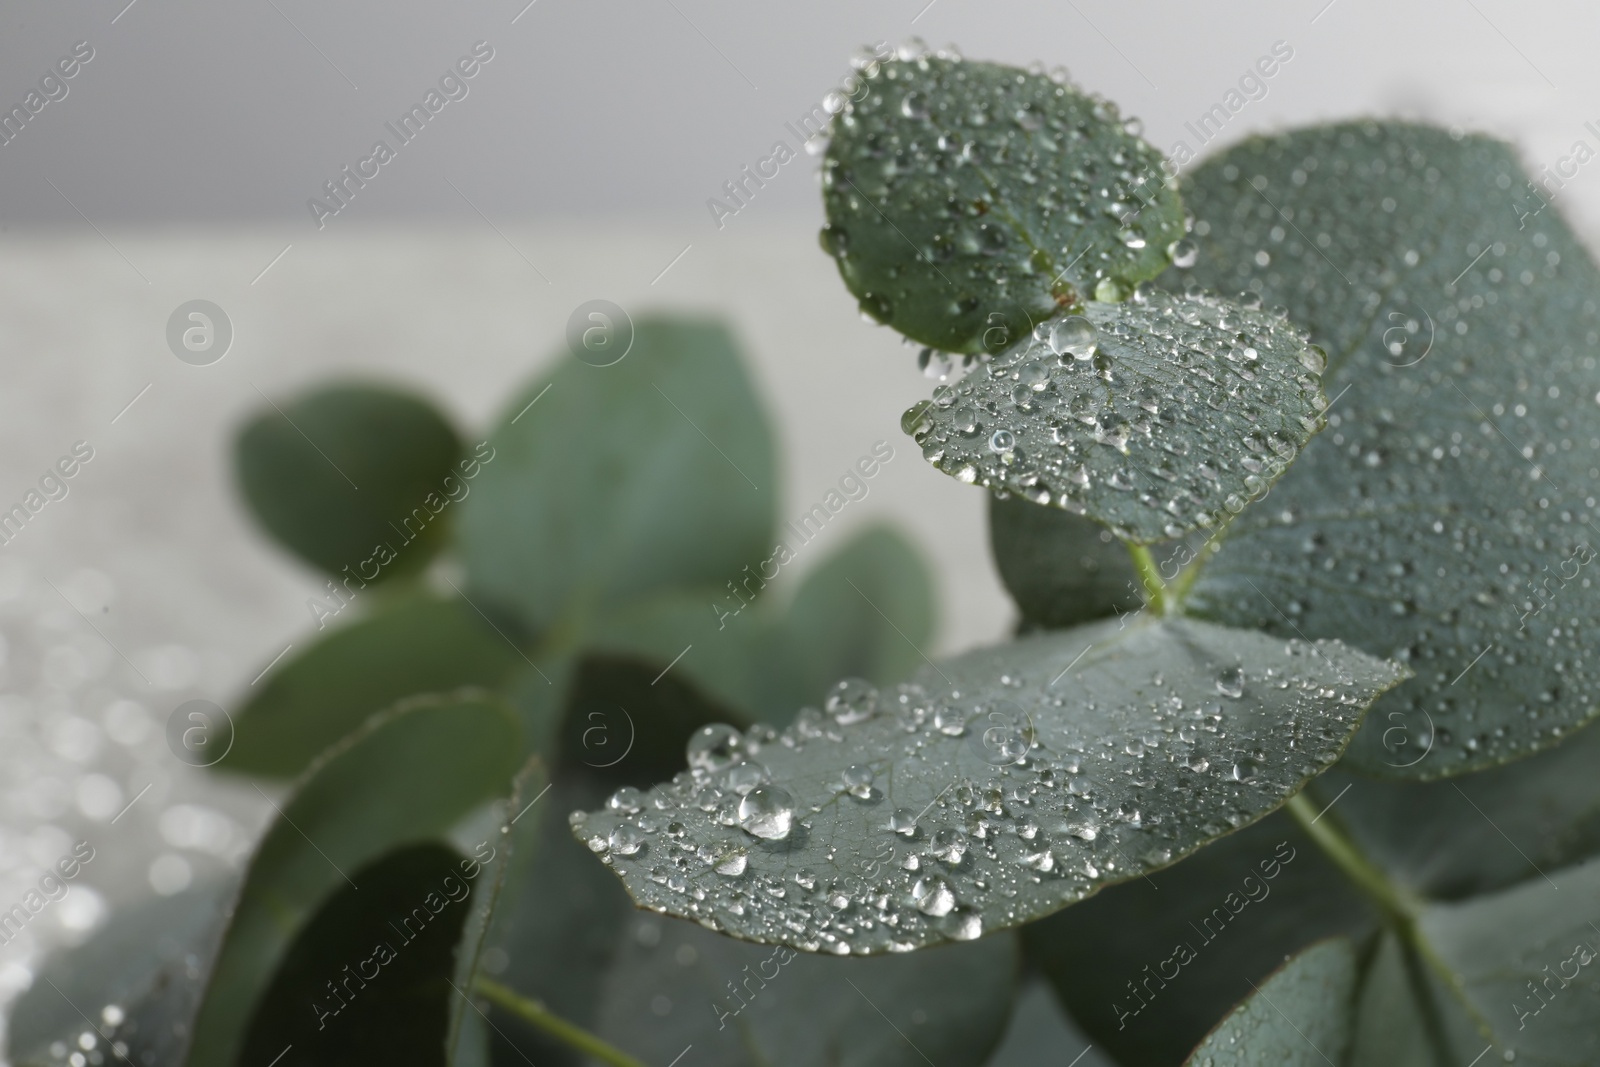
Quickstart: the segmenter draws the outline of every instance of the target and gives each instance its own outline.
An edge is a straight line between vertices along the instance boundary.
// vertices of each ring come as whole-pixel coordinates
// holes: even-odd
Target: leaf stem
[[[585,1030],[553,1014],[541,1003],[488,978],[480,976],[475,983],[475,990],[487,999],[573,1048],[614,1067],[646,1067],[641,1061],[617,1049]]]
[[[1323,819],[1327,812],[1318,813],[1307,793],[1303,791],[1288,800],[1284,807],[1336,866],[1376,903],[1386,916],[1395,932],[1416,957],[1424,962],[1453,995],[1485,1036],[1492,1037],[1492,1028],[1462,988],[1461,978],[1439,954],[1425,935],[1420,924],[1425,902],[1414,893],[1390,880],[1337,825],[1334,818]],[[1429,1023],[1430,1037],[1437,1043],[1445,1040],[1435,1019]],[[1417,993],[1420,1002],[1426,998],[1426,990],[1419,981]]]
[[[1160,575],[1158,567],[1148,546],[1129,543],[1127,547],[1136,573],[1144,590],[1146,603],[1156,615],[1170,614],[1176,605],[1176,600],[1167,596],[1167,588]]]
[[[1420,913],[1420,903],[1406,890],[1390,881],[1330,819],[1324,819],[1326,812],[1318,813],[1306,792],[1302,791],[1291,798],[1285,806],[1288,811],[1325,854],[1405,932],[1409,931]]]

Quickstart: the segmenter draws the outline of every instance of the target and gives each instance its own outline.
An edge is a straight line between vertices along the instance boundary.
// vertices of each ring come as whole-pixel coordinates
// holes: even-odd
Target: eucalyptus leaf
[[[455,951],[468,913],[469,886],[459,865],[469,862],[445,844],[428,843],[406,845],[353,872],[354,885],[341,885],[299,931],[266,984],[245,1031],[237,1063],[244,1067],[330,1067],[355,1062],[397,1062],[442,1067],[457,994],[449,983]]]
[[[1120,1062],[1145,1067],[1176,1067],[1233,1006],[1249,997],[1285,959],[1324,939],[1343,936],[1359,943],[1380,926],[1382,916],[1285,812],[1280,811],[1217,841],[1167,869],[1111,887],[1022,930],[1027,956],[1048,978],[1067,1009],[1097,1045]]]
[[[503,901],[495,914],[487,944],[499,960],[490,977],[545,1005],[559,1017],[592,1031],[599,1015],[602,990],[632,913],[630,901],[620,885],[567,830],[567,813],[573,809],[602,802],[611,789],[594,774],[579,768],[558,772],[548,793],[513,826],[511,855]],[[577,1052],[505,1012],[492,1012],[495,1021],[491,1037],[495,1063],[532,1061],[544,1067],[577,1067],[585,1061]]]
[[[596,649],[642,657],[687,678],[709,698],[732,709],[740,726],[752,721],[787,722],[799,706],[820,703],[830,683],[844,676],[860,677],[880,685],[900,681],[922,662],[921,653],[933,634],[932,579],[919,553],[904,537],[885,527],[869,527],[809,570],[787,604],[767,593],[758,574],[733,594],[724,590],[678,591],[632,604],[605,620],[593,637]]]
[[[931,643],[935,613],[932,577],[922,557],[910,541],[888,526],[868,527],[805,574],[776,631],[768,637],[760,668],[761,691],[755,710],[760,717],[775,722],[785,721],[798,704],[819,701],[829,685],[839,677],[859,677],[880,685],[898,682],[924,663],[920,649]]]
[[[581,632],[593,616],[664,589],[721,584],[772,553],[776,493],[773,445],[766,419],[730,333],[710,320],[641,316],[625,359],[603,368],[567,357],[515,399],[488,440],[494,454],[461,509],[461,548],[471,583],[484,597],[512,608],[535,630],[560,622]]]
[[[315,761],[287,800],[277,805],[280,814],[259,844],[238,897],[197,1018],[188,1063],[193,1067],[232,1065],[239,1058],[246,1023],[292,943],[333,894],[354,883],[349,875],[400,845],[437,840],[468,812],[507,793],[521,747],[514,713],[491,697],[461,695],[413,699],[377,716]]]
[[[1404,675],[1401,669],[1329,641],[1314,645],[1190,621],[1142,617],[1132,625],[1107,621],[981,650],[918,672],[912,683],[882,694],[858,679],[839,683],[822,712],[802,713],[785,732],[708,728],[689,741],[690,770],[627,806],[574,816],[573,831],[610,862],[638,903],[742,937],[823,952],[870,954],[970,938],[1042,917],[1109,884],[1156,869],[1270,812],[1337,759],[1367,704]]]
[[[1270,488],[1320,426],[1325,401],[1317,384],[1324,357],[1282,318],[1199,293],[1181,296],[1143,289],[1126,304],[1091,303],[1078,314],[1052,319],[955,385],[936,387],[932,401],[910,409],[904,420],[930,463],[959,480],[1085,515],[1129,542],[1148,543],[1223,524]]]
[[[241,429],[235,447],[235,470],[243,496],[262,525],[287,548],[318,569],[341,578],[350,575],[363,584],[418,571],[446,541],[451,500],[470,490],[456,467],[463,446],[449,421],[423,398],[383,385],[343,384],[323,387],[292,401],[273,402]]]
[[[1113,104],[1091,97],[1062,81],[996,64],[925,55],[867,66],[861,86],[834,120],[823,168],[823,195],[828,221],[822,240],[864,312],[928,346],[959,352],[997,351],[1058,309],[1090,299],[1117,300],[1168,266],[1170,246],[1184,236],[1182,205],[1163,175],[1161,153],[1129,131]]]
[[[1548,873],[1513,888],[1462,903],[1431,906],[1422,916],[1418,927],[1473,1009],[1489,1023],[1496,1050],[1508,1060],[1543,1067],[1579,1067],[1600,1062],[1600,1035],[1593,1022],[1600,1012],[1600,984],[1592,973],[1600,964],[1600,913],[1594,905],[1600,893],[1600,860]]]
[[[1024,628],[1059,628],[1138,610],[1144,603],[1125,544],[1096,522],[1058,509],[1039,507],[1024,498],[989,496],[989,525],[992,556],[998,573],[1020,611]]]
[[[1511,764],[1438,782],[1379,781],[1336,769],[1307,787],[1325,805],[1340,795],[1336,817],[1362,850],[1396,881],[1417,894],[1439,900],[1454,900],[1497,890],[1600,854],[1600,776],[1594,773],[1600,758],[1600,731],[1584,729],[1559,746]]]
[[[1421,964],[1395,933],[1386,930],[1381,934],[1362,975],[1349,1055],[1350,1067],[1436,1067],[1441,1061],[1440,1050],[1431,1038],[1424,1022],[1430,1009],[1424,999],[1431,994],[1419,981]],[[1452,1063],[1456,1057],[1442,1057]]]
[[[688,922],[642,915],[632,921],[609,975],[599,1025],[599,1035],[647,1063],[668,1063],[692,1044],[697,1063],[710,1067],[742,1067],[753,1062],[775,1067],[924,1067],[931,1059],[942,1067],[979,1067],[998,1042],[1011,1012],[1020,956],[1014,935],[993,936],[971,944],[941,947],[914,958],[834,959],[799,953],[785,946],[758,946],[726,938]]]
[[[1589,636],[1600,624],[1600,587],[1588,572],[1598,540],[1593,485],[1600,456],[1600,374],[1592,346],[1600,323],[1600,279],[1591,256],[1552,207],[1530,217],[1525,175],[1510,147],[1481,137],[1404,124],[1352,123],[1249,139],[1196,169],[1186,189],[1202,251],[1192,279],[1210,288],[1249,289],[1285,306],[1332,355],[1323,382],[1332,402],[1327,428],[1274,490],[1270,505],[1241,515],[1193,587],[1188,610],[1219,622],[1311,637],[1338,637],[1412,665],[1417,677],[1378,704],[1350,754],[1358,770],[1389,777],[1432,778],[1492,766],[1556,744],[1600,711],[1600,669]]]
[[[355,729],[372,714],[405,697],[472,686],[499,688],[524,661],[519,651],[462,599],[414,595],[329,634],[275,669],[234,717],[234,742],[218,769],[285,778],[301,773],[319,753]]]
[[[1342,1062],[1349,1040],[1357,961],[1349,941],[1337,939],[1317,944],[1295,957],[1219,1024],[1187,1061],[1190,1067],[1316,1067]]]
[[[475,878],[468,910],[452,963],[450,1013],[444,1048],[447,1067],[489,1067],[490,1049],[487,1017],[473,999],[479,978],[487,973],[491,960],[490,947],[512,897],[508,890],[513,863],[520,861],[524,870],[533,864],[515,853],[523,841],[516,833],[515,826],[551,788],[540,757],[532,756],[513,781],[503,809],[495,813],[494,833],[469,842],[473,858],[462,866],[462,874],[473,873]],[[536,855],[530,858],[537,863],[544,858]],[[457,826],[458,837],[465,824]]]

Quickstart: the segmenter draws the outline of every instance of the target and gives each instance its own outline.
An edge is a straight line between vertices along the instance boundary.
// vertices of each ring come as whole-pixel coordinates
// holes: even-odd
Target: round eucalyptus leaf
[[[865,313],[923,344],[958,352],[999,351],[1063,305],[1079,305],[1090,299],[1119,300],[1169,265],[1169,248],[1183,236],[1182,205],[1166,181],[1161,154],[1131,131],[1112,103],[1086,95],[1068,83],[1003,65],[927,55],[868,65],[859,86],[834,120],[823,168],[823,194],[828,222],[821,239]]]
[[[1319,943],[1294,957],[1222,1021],[1187,1060],[1187,1067],[1322,1067],[1343,1062],[1350,1039],[1354,990],[1357,982],[1357,955],[1349,942],[1341,938]]]
[[[1486,138],[1403,124],[1351,123],[1244,141],[1196,170],[1187,189],[1201,249],[1193,280],[1225,290],[1249,289],[1285,306],[1331,355],[1323,384],[1332,400],[1324,431],[1274,489],[1270,507],[1252,509],[1236,521],[1192,588],[1190,611],[1225,623],[1299,636],[1339,638],[1411,666],[1417,676],[1380,702],[1352,749],[1351,760],[1363,773],[1431,779],[1489,767],[1554,745],[1600,712],[1600,664],[1591,635],[1600,627],[1600,584],[1592,575],[1600,530],[1594,483],[1600,475],[1600,366],[1600,271],[1554,207],[1538,208],[1513,149]]]
[[[279,817],[271,824],[251,860],[195,1021],[189,1063],[196,1066],[236,1062],[243,1047],[246,1025],[296,938],[337,891],[360,885],[350,876],[402,844],[441,840],[452,826],[473,811],[508,794],[519,759],[518,724],[511,710],[487,695],[415,698],[378,715],[315,761],[286,800],[275,803]]]
[[[907,412],[904,421],[930,462],[957,479],[1089,517],[1128,541],[1148,544],[1223,524],[1269,490],[1320,426],[1325,402],[1317,382],[1324,360],[1284,318],[1204,294],[1178,295],[1144,289],[1123,304],[1090,303],[1078,313],[1044,321],[1027,337]]]
[[[241,490],[257,520],[282,544],[316,569],[363,584],[419,571],[445,542],[452,502],[471,490],[456,467],[463,446],[449,421],[423,398],[384,385],[344,384],[323,387],[293,400],[273,401],[241,429],[235,447],[235,467]]]
[[[1403,677],[1402,669],[1331,642],[1310,644],[1188,621],[1144,617],[1129,625],[1111,621],[1035,636],[922,669],[910,684],[882,693],[858,679],[841,682],[829,695],[826,712],[804,711],[788,729],[709,727],[689,739],[689,769],[647,793],[573,818],[573,831],[614,868],[638,903],[748,939],[831,953],[871,954],[968,939],[1040,918],[1103,887],[1167,865],[1204,844],[1264,816],[1337,760],[1368,702]]]

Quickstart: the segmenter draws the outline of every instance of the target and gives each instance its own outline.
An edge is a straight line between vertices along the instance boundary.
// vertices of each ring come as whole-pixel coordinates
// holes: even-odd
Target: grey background
[[[795,159],[720,230],[705,205],[742,166],[756,163],[845,73],[858,46],[915,34],[973,57],[1068,66],[1079,83],[1119,102],[1165,152],[1214,104],[1280,39],[1295,55],[1227,125],[1220,143],[1281,126],[1367,114],[1416,116],[1511,138],[1535,171],[1581,139],[1600,149],[1596,13],[1578,2],[1306,0],[1212,4],[923,0],[778,4],[765,0],[514,0],[464,3],[150,0],[7,4],[0,11],[0,107],[10,109],[80,39],[96,56],[0,154],[0,507],[10,507],[75,440],[91,441],[97,456],[0,556],[0,909],[12,904],[75,839],[92,840],[99,854],[70,893],[0,954],[0,1008],[31,981],[38,954],[103,922],[108,908],[239,866],[268,810],[259,795],[178,763],[160,736],[169,712],[191,698],[233,706],[276,654],[309,644],[315,577],[277,551],[244,520],[226,465],[233,429],[248,411],[335,374],[395,377],[433,393],[470,436],[489,423],[514,388],[558,357],[569,312],[599,297],[637,313],[662,308],[720,313],[736,326],[780,439],[784,519],[809,508],[876,439],[892,442],[897,456],[786,581],[792,582],[864,522],[887,519],[912,535],[937,575],[942,621],[930,655],[1000,638],[1013,615],[988,562],[982,493],[929,470],[897,428],[899,412],[930,389],[894,334],[863,323],[814,238],[820,215],[812,158]],[[305,206],[480,39],[496,58],[322,230]],[[163,336],[172,310],[194,298],[218,303],[234,323],[233,350],[209,367],[174,358]],[[1583,168],[1556,201],[1584,234],[1600,228],[1600,161]]]
[[[1519,138],[1539,162],[1551,159],[1599,109],[1592,51],[1599,14],[1590,4],[1499,0],[1307,0],[1217,3],[924,0],[790,4],[720,0],[501,0],[453,3],[167,0],[11,4],[0,22],[0,100],[8,106],[74,42],[87,39],[97,51],[66,99],[50,106],[16,143],[0,149],[4,189],[0,218],[8,225],[82,223],[47,178],[99,224],[251,221],[310,226],[304,201],[419,96],[474,40],[488,40],[497,56],[398,163],[361,195],[351,220],[473,217],[443,179],[448,175],[488,214],[502,218],[624,217],[668,221],[701,234],[710,223],[703,202],[742,165],[753,162],[844,73],[855,47],[918,33],[936,46],[955,40],[969,57],[1067,65],[1082,84],[1118,100],[1164,150],[1278,38],[1295,48],[1295,58],[1227,132],[1361,113],[1410,111]],[[761,194],[763,216],[814,216],[815,200],[805,181],[786,178]]]

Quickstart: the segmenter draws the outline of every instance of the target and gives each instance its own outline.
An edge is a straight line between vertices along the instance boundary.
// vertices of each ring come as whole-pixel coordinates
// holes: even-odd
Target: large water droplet
[[[825,700],[825,708],[840,725],[848,725],[864,721],[876,712],[879,692],[870,682],[857,678],[849,678],[836,683]]]
[[[763,785],[755,788],[743,797],[738,806],[739,825],[747,832],[757,837],[769,840],[782,840],[788,837],[793,827],[795,816],[794,798],[786,789],[772,785]]]
[[[947,915],[954,909],[956,902],[955,894],[947,882],[942,878],[935,876],[929,876],[918,879],[913,885],[912,894],[914,905],[924,914],[935,917]]]
[[[643,808],[645,799],[642,790],[632,786],[624,786],[616,791],[607,801],[607,806],[610,810],[625,814],[633,814],[638,812]]]
[[[1070,356],[1077,360],[1088,360],[1094,355],[1097,345],[1098,335],[1095,327],[1085,316],[1073,315],[1059,321],[1051,327],[1048,343],[1052,351],[1060,357]]]
[[[871,798],[872,792],[872,784],[874,780],[874,773],[869,766],[859,764],[848,767],[842,774],[842,783],[847,791],[853,796],[863,799]]]
[[[737,729],[726,724],[714,723],[702,727],[691,736],[686,746],[687,763],[693,768],[711,771],[718,771],[729,767],[743,756],[744,738]]]
[[[646,838],[642,831],[632,824],[622,823],[613,829],[609,838],[609,850],[614,854],[629,856],[638,853],[645,844]]]

